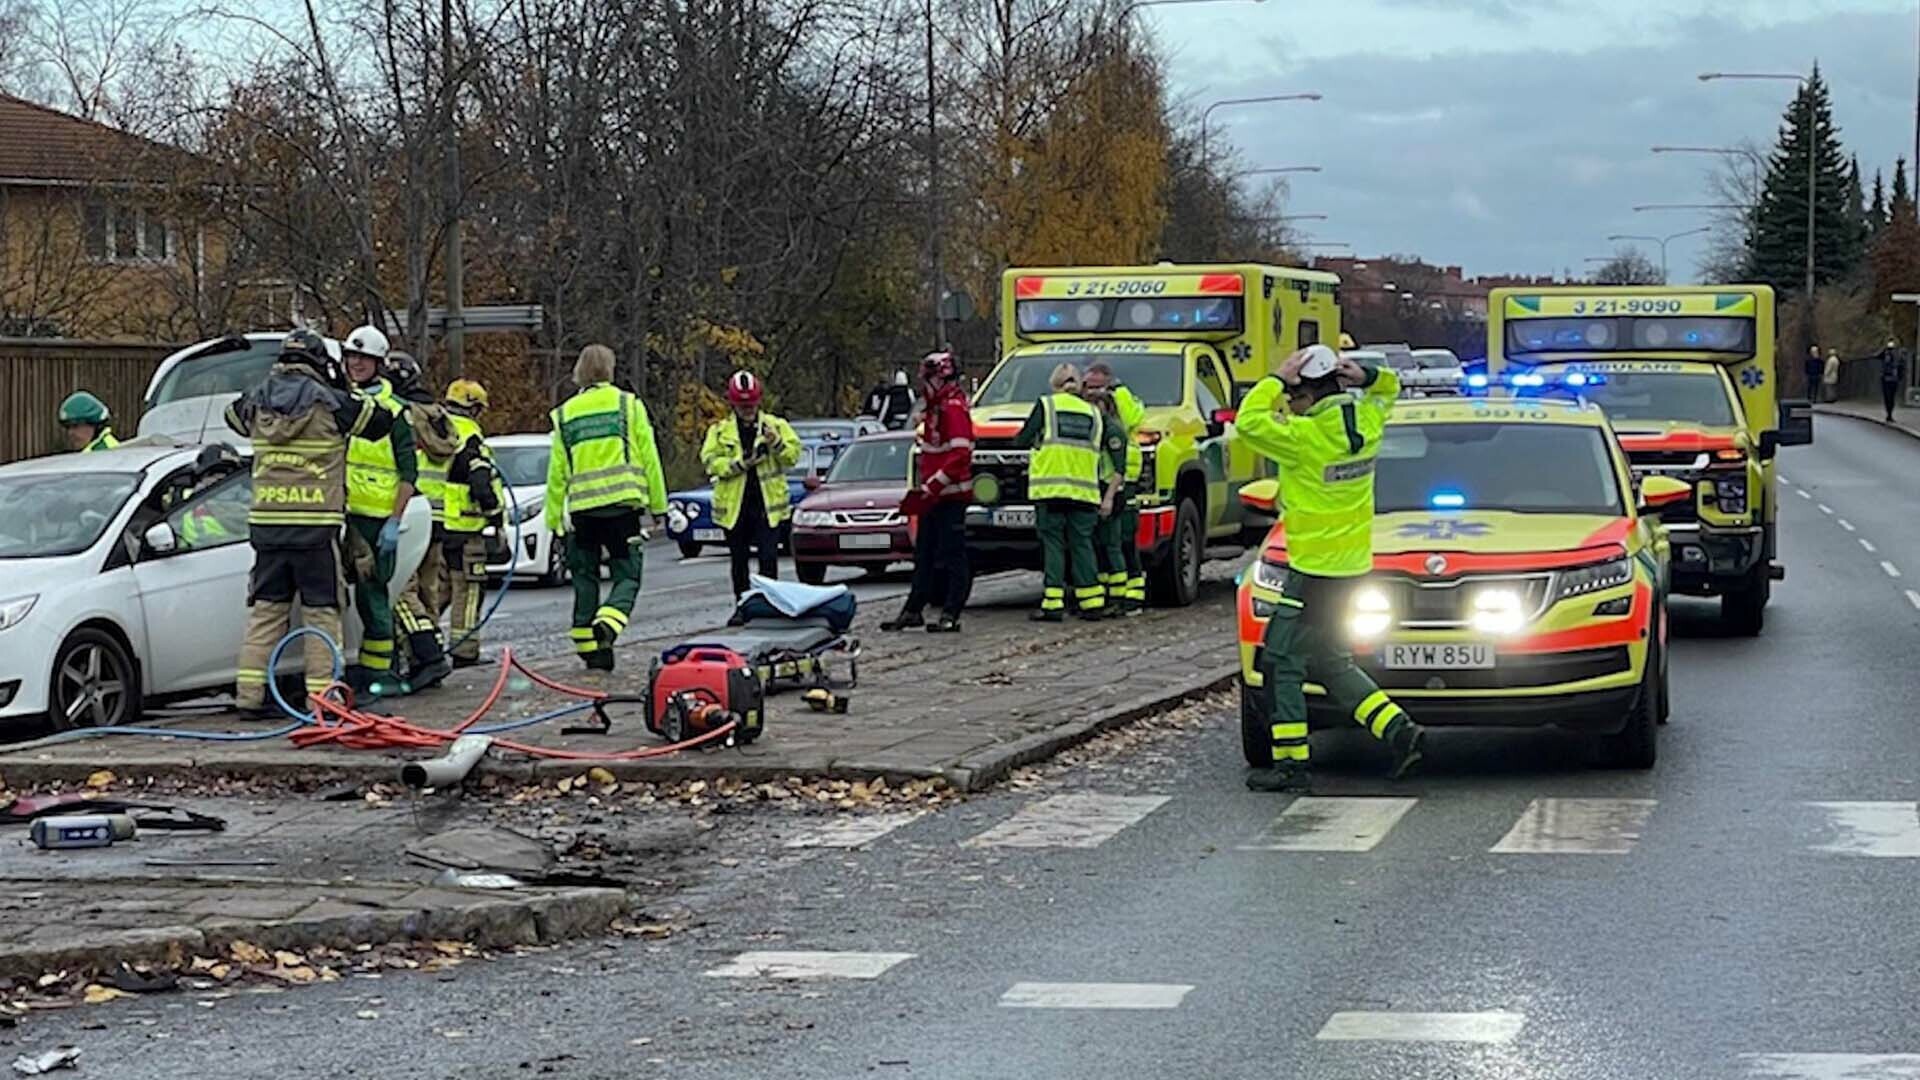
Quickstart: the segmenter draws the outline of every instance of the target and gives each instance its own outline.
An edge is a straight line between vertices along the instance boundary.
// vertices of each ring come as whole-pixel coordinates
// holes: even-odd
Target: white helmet
[[[905,370],[896,370],[893,376],[892,385],[897,386],[904,386],[908,385],[908,378]]]
[[[1305,349],[1306,354],[1299,371],[1300,377],[1305,380],[1324,378],[1333,374],[1339,365],[1339,357],[1333,349],[1323,344],[1314,344]]]
[[[387,336],[379,329],[371,325],[364,325],[349,333],[344,346],[345,351],[366,355],[382,363],[386,360],[390,351],[390,346]]]

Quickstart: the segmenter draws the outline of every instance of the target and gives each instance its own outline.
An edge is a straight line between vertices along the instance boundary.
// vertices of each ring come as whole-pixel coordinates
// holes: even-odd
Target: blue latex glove
[[[396,557],[399,540],[400,523],[396,520],[390,519],[382,527],[379,536],[379,553],[383,558],[390,559]]]

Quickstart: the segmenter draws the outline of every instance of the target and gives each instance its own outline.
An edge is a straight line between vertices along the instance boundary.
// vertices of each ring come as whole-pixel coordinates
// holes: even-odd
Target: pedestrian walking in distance
[[[1817,400],[1820,386],[1824,375],[1825,365],[1820,348],[1816,344],[1810,347],[1804,362],[1806,396],[1809,401]]]
[[[558,537],[565,536],[574,596],[570,640],[589,669],[611,671],[615,662],[614,643],[627,627],[642,584],[645,538],[654,518],[666,509],[665,481],[647,410],[637,396],[612,385],[616,359],[610,348],[595,343],[582,349],[573,372],[579,391],[551,414],[553,433],[544,505],[544,523]],[[612,578],[603,604],[600,593],[600,574],[603,563]]]
[[[973,435],[968,398],[960,383],[958,359],[949,351],[931,353],[921,362],[920,379],[924,404],[915,445],[915,461],[920,484],[903,499],[903,512],[917,519],[914,572],[909,595],[899,615],[881,624],[883,630],[894,631],[923,626],[925,606],[937,600],[941,603],[942,616],[927,628],[930,633],[959,631],[960,617],[970,591],[971,571],[965,532],[965,512],[972,499],[971,463]]]
[[[1841,360],[1837,352],[1830,349],[1825,360],[1822,380],[1823,400],[1828,403],[1836,402],[1838,394],[1837,388],[1841,369]]]
[[[791,511],[786,473],[798,463],[803,447],[788,422],[763,409],[763,386],[758,376],[743,370],[729,376],[726,395],[733,413],[708,427],[700,457],[713,487],[713,519],[726,533],[730,555],[732,588],[736,599],[749,589],[749,561],[756,559],[761,577],[778,578],[779,530]]]
[[[1103,453],[1104,430],[1100,411],[1081,397],[1081,373],[1071,364],[1061,364],[1051,373],[1051,394],[1043,395],[1036,403],[1014,444],[1032,450],[1028,468],[1029,496],[1035,504],[1037,527],[1043,555],[1043,595],[1040,607],[1030,616],[1034,621],[1063,622],[1067,586],[1071,581],[1079,617],[1090,620],[1105,617],[1105,593],[1096,576],[1093,536],[1111,466]]]
[[[1277,373],[1261,380],[1245,396],[1236,419],[1240,438],[1278,465],[1281,500],[1286,512],[1289,563],[1281,597],[1266,628],[1262,652],[1264,683],[1273,703],[1272,766],[1250,772],[1246,786],[1261,792],[1304,791],[1310,789],[1308,721],[1304,682],[1319,682],[1334,705],[1394,751],[1393,777],[1405,776],[1421,758],[1422,729],[1354,663],[1343,623],[1373,564],[1374,468],[1385,423],[1400,390],[1399,379],[1391,368],[1364,366],[1319,344],[1288,357]]]
[[[1895,341],[1890,339],[1879,354],[1880,378],[1886,420],[1891,423],[1894,419],[1894,412],[1900,391],[1905,382],[1907,372],[1905,356]]]

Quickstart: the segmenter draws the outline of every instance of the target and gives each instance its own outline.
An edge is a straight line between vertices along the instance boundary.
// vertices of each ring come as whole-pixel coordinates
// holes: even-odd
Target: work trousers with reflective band
[[[1077,606],[1082,611],[1098,611],[1105,607],[1105,592],[1098,580],[1093,537],[1098,518],[1098,505],[1070,500],[1047,500],[1036,505],[1036,523],[1042,548],[1044,589],[1041,607],[1042,611],[1064,611],[1067,586],[1071,585]]]
[[[447,636],[452,644],[451,652],[454,657],[463,660],[478,660],[480,653],[479,628],[485,593],[487,550],[485,538],[475,533],[448,532],[443,542],[435,545],[440,548],[442,569],[446,582],[446,605],[449,611]]]
[[[569,635],[577,653],[586,657],[601,651],[593,630],[596,625],[607,627],[615,639],[626,629],[642,583],[644,541],[640,535],[640,511],[628,510],[613,514],[578,514],[570,516],[567,553],[574,597],[572,628]],[[610,588],[603,604],[600,595],[600,570],[603,560],[611,575]]]
[[[435,539],[429,544],[413,577],[394,598],[394,616],[400,630],[406,635],[405,645],[414,670],[437,662],[446,653],[446,639],[439,629],[440,619],[447,605],[449,584],[446,580],[441,531],[437,529]]]
[[[1308,715],[1304,684],[1310,680],[1323,686],[1331,703],[1378,739],[1387,740],[1397,725],[1410,722],[1405,713],[1354,662],[1345,627],[1352,591],[1364,578],[1336,579],[1289,573],[1286,587],[1267,626],[1262,648],[1262,671],[1272,708],[1272,755],[1274,763],[1309,761]]]
[[[1114,514],[1099,520],[1095,534],[1095,545],[1099,568],[1099,582],[1105,589],[1108,602],[1141,607],[1145,602],[1145,579],[1137,543],[1139,516],[1130,484],[1117,496]]]
[[[239,655],[236,678],[236,706],[255,709],[266,704],[269,659],[274,646],[290,631],[295,600],[299,602],[302,624],[321,631],[344,647],[341,607],[345,591],[338,540],[320,546],[256,549],[248,594],[249,611]],[[306,691],[316,696],[334,680],[332,654],[326,642],[310,634],[303,639]]]
[[[350,515],[347,519],[347,544],[356,609],[362,624],[362,639],[359,655],[359,664],[370,672],[386,672],[392,670],[394,655],[394,616],[390,588],[395,569],[393,557],[380,555],[379,535],[387,519]]]

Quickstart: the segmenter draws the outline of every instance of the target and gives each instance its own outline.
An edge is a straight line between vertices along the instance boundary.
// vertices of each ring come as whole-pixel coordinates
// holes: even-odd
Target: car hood
[[[904,482],[884,481],[882,482],[838,484],[825,485],[811,493],[800,503],[801,508],[809,510],[837,510],[896,509],[908,489]]]
[[[223,442],[235,445],[244,451],[248,441],[236,434],[225,424],[224,415],[226,407],[238,398],[239,394],[218,394],[180,399],[156,406],[142,415],[137,427],[137,435],[165,435],[185,444],[197,444]]]
[[[1435,573],[1425,567],[1428,556],[1447,556],[1457,569],[1489,568],[1508,569],[1570,565],[1624,553],[1633,523],[1626,517],[1582,514],[1521,514],[1502,511],[1435,512],[1411,511],[1379,514],[1375,518],[1373,538],[1377,569],[1400,568]],[[1284,558],[1286,541],[1283,519],[1268,536],[1267,552]]]
[[[1709,451],[1718,449],[1741,448],[1747,444],[1745,430],[1737,426],[1711,426],[1692,421],[1668,421],[1635,419],[1620,421],[1613,426],[1623,449],[1630,453],[1637,451]]]
[[[92,576],[101,558],[95,550],[70,556],[14,559],[0,559],[0,603],[23,595],[42,594],[61,588],[63,584]]]

